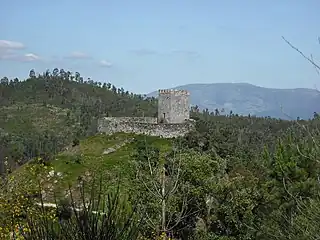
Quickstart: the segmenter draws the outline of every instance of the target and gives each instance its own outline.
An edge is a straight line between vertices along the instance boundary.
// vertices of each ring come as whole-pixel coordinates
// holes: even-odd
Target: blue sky
[[[190,83],[245,82],[265,87],[286,88],[305,87],[309,88],[320,87],[320,78],[315,69],[281,39],[282,34],[307,55],[313,54],[315,60],[320,59],[320,45],[318,41],[320,16],[320,0],[226,0],[222,1],[214,0],[95,0],[88,1],[62,0],[47,1],[41,0],[0,0],[0,76],[26,78],[31,68],[39,72],[56,67],[80,72],[85,78],[89,77],[102,82],[106,81],[134,92],[148,92],[161,88],[167,88]]]

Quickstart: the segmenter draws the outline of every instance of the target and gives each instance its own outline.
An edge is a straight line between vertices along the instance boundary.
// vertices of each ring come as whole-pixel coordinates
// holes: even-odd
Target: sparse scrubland
[[[320,219],[319,144],[320,136],[319,131],[320,119],[316,113],[312,120],[288,121],[266,117],[262,118],[232,114],[220,117],[219,112],[199,111],[196,106],[191,109],[191,117],[196,120],[196,130],[184,137],[169,139],[122,133],[106,136],[97,133],[97,119],[103,115],[112,116],[157,116],[157,99],[134,94],[106,83],[102,84],[89,79],[84,81],[79,73],[71,73],[62,69],[55,69],[38,76],[31,69],[29,78],[24,81],[1,78],[0,91],[0,170],[2,178],[0,196],[0,239],[111,239],[131,240],[158,239],[233,240],[244,239],[319,239]]]

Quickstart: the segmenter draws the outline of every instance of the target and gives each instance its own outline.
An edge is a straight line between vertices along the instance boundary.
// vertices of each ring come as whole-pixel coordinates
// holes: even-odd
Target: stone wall
[[[157,118],[153,117],[105,117],[101,119],[106,119],[114,123],[127,122],[134,122],[147,123],[156,124],[157,122]]]
[[[98,132],[103,133],[110,135],[119,132],[132,133],[139,134],[143,134],[151,136],[157,136],[165,138],[171,138],[180,136],[184,136],[187,133],[192,130],[194,126],[193,122],[189,120],[179,124],[157,124],[157,118],[141,118],[119,117],[106,117],[98,120]]]

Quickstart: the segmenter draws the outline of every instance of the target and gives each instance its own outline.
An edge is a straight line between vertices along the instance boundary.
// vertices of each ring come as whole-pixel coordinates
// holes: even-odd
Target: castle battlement
[[[182,90],[166,89],[159,89],[159,94],[169,94],[180,95],[184,95],[188,96],[191,94],[186,90]]]
[[[167,138],[183,136],[191,130],[194,126],[193,122],[190,121],[190,113],[189,92],[185,90],[160,89],[158,99],[158,118],[146,117],[107,117],[99,119],[98,124],[98,131],[108,134],[112,134],[117,132],[121,132],[143,134],[154,136],[161,136]]]

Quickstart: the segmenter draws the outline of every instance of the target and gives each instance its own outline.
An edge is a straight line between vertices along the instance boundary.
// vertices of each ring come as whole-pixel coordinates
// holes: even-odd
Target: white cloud
[[[23,43],[14,41],[4,40],[0,40],[0,60],[6,60],[15,61],[28,62],[41,60],[41,58],[37,55],[33,53],[31,53],[22,54],[18,51],[25,48],[25,45]]]
[[[22,56],[21,57],[21,61],[29,61],[27,62],[33,61],[37,61],[42,59],[37,55],[32,53],[28,53]]]
[[[23,43],[19,42],[12,41],[6,40],[0,40],[0,49],[11,50],[24,49],[25,47]]]
[[[0,40],[0,59],[3,60],[9,60],[13,58],[17,55],[16,51],[24,48],[25,47],[22,43],[13,41],[4,40]]]
[[[0,51],[0,60],[7,60],[14,61],[27,62],[38,61],[42,59],[37,55],[32,53],[29,53],[21,55],[12,53],[8,54],[4,54],[2,55]]]
[[[103,67],[111,67],[112,65],[112,63],[105,60],[101,60],[100,62],[100,66]]]
[[[76,59],[87,59],[91,58],[90,56],[82,52],[78,51],[76,51],[72,52],[68,57],[67,55],[67,58]]]

